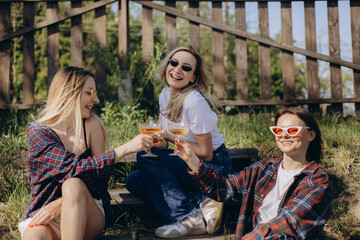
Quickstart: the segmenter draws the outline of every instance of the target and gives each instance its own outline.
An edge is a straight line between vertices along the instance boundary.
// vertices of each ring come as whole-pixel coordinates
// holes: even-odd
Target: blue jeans
[[[126,188],[133,194],[139,197],[152,205],[159,214],[161,219],[164,224],[168,224],[173,223],[196,211],[205,196],[201,191],[199,186],[192,176],[188,172],[188,166],[182,159],[177,156],[168,156],[174,151],[170,149],[160,150],[154,148],[150,150],[159,157],[142,157],[144,152],[137,153],[137,163],[138,169],[127,176],[126,181]],[[217,171],[222,175],[232,173],[232,164],[226,147],[223,145],[213,152],[213,160],[205,163]]]

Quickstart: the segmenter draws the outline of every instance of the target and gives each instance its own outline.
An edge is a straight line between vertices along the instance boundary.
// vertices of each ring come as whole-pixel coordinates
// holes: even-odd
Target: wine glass
[[[151,136],[153,136],[153,142],[157,141],[162,142],[158,139],[162,137],[160,136],[159,133],[161,129],[161,124],[157,122],[153,121],[148,122],[150,123],[143,123],[139,124],[139,129],[140,133]],[[141,156],[145,157],[157,157],[159,156],[152,153],[150,148],[149,151],[145,154]],[[161,137],[158,137],[154,138],[155,135],[157,135]]]
[[[177,136],[178,137],[179,137],[184,134],[188,132],[189,130],[189,124],[185,123],[174,123],[170,122],[169,124],[168,122],[168,131]],[[178,151],[168,155],[174,156],[178,156]]]

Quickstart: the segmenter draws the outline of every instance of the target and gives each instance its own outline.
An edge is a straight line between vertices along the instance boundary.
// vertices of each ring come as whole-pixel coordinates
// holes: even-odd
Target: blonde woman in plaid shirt
[[[103,230],[105,226],[112,225],[112,216],[110,202],[110,197],[107,191],[107,185],[109,177],[114,171],[114,164],[128,154],[140,151],[148,151],[152,146],[152,137],[144,135],[139,135],[127,143],[111,151],[105,152],[105,144],[107,140],[106,132],[100,120],[92,110],[93,106],[99,103],[96,91],[96,85],[92,74],[84,69],[73,67],[65,67],[56,73],[51,83],[46,104],[38,120],[29,124],[27,129],[28,145],[28,156],[26,162],[31,188],[31,194],[29,202],[21,221],[18,226],[22,239],[95,239]]]

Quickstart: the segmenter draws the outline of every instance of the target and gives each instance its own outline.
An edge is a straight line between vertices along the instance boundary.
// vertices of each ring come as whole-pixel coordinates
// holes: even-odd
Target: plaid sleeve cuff
[[[190,167],[189,169],[188,167],[188,173],[196,178],[196,179],[200,179],[204,177],[209,170],[209,168],[206,164],[205,165],[201,159],[200,162],[198,171],[191,171]]]

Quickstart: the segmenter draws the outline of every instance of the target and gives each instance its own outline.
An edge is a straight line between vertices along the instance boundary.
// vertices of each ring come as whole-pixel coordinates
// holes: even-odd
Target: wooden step
[[[111,197],[111,205],[124,204],[128,205],[129,204],[144,204],[144,200],[143,202],[140,198],[138,198],[133,195],[126,189],[110,189],[108,191]]]
[[[213,236],[208,235],[194,236],[190,236],[182,238],[178,238],[178,239],[195,240],[201,239],[202,240],[217,240],[232,239],[236,238],[234,233],[231,233],[226,235],[222,234],[217,234]],[[121,235],[103,235],[98,237],[97,240],[137,240],[137,239],[132,237],[132,234],[123,234],[125,235],[119,234]],[[140,232],[138,240],[139,239],[144,240],[152,240],[154,239],[159,240],[162,238],[158,238],[153,234],[141,234]]]

